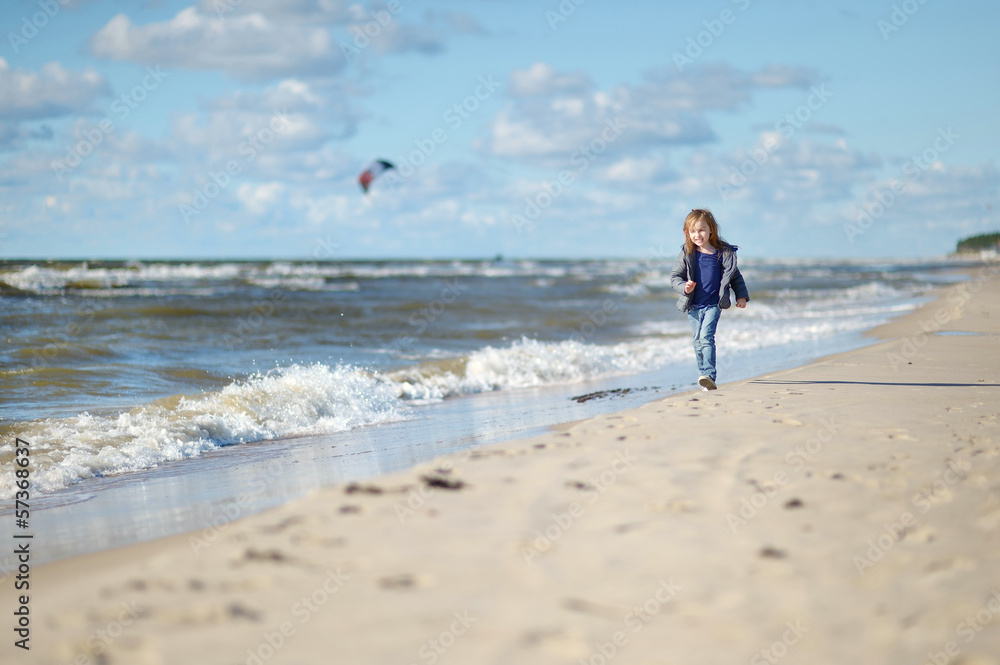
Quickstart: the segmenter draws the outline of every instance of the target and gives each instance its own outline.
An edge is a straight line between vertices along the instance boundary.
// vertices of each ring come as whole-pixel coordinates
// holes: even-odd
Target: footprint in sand
[[[682,513],[693,512],[697,506],[692,500],[684,498],[679,498],[674,500],[664,501],[652,501],[645,504],[644,508],[646,512]]]
[[[960,556],[935,560],[926,565],[924,569],[929,579],[940,578],[949,579],[958,574],[977,569],[977,562],[969,558]]]
[[[328,537],[309,532],[305,532],[292,535],[290,539],[292,544],[299,547],[306,547],[316,549],[325,549],[338,548],[346,546],[348,542],[345,537]]]
[[[219,581],[213,586],[220,591],[228,593],[242,593],[264,589],[268,589],[274,587],[274,579],[268,575],[257,574],[251,577],[244,577],[237,579]]]
[[[935,530],[925,525],[921,524],[911,528],[908,528],[903,532],[905,537],[909,542],[916,543],[928,543],[935,540]]]
[[[276,524],[270,524],[261,526],[258,530],[261,533],[270,534],[279,533],[294,525],[302,523],[305,520],[301,517],[289,517]]]
[[[56,645],[56,651],[60,662],[72,663],[81,662],[105,664],[106,663],[127,663],[131,665],[165,665],[162,656],[163,648],[159,641],[151,637],[133,634],[127,634],[109,644],[92,638],[76,643],[66,641]]]
[[[172,591],[176,590],[176,585],[174,581],[169,579],[152,577],[145,579],[134,579],[126,582],[125,587],[133,591],[149,591],[153,590]]]
[[[404,573],[395,575],[384,576],[377,579],[377,583],[380,588],[388,590],[405,590],[431,586],[433,582],[433,577],[428,574],[419,574]]]
[[[248,548],[244,553],[243,559],[246,561],[260,561],[275,562],[279,563],[288,561],[290,559],[284,553],[277,549],[265,550],[259,550],[252,548]]]
[[[345,487],[344,492],[347,494],[353,494],[357,493],[375,495],[379,495],[384,492],[383,488],[373,484],[364,485],[357,483],[350,483]]]
[[[534,631],[526,634],[521,639],[523,646],[532,649],[538,649],[551,656],[561,658],[574,660],[584,658],[590,653],[590,647],[585,635],[578,627]]]
[[[184,607],[165,607],[150,613],[162,624],[181,626],[195,626],[229,624],[239,622],[260,623],[266,614],[263,610],[240,602],[231,602],[226,605],[197,603],[188,604]]]
[[[614,528],[615,533],[623,534],[642,529],[649,525],[647,522],[632,522],[618,525]]]

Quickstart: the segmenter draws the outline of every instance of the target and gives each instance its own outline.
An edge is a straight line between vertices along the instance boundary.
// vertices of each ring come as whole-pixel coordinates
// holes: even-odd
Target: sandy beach
[[[995,266],[971,271],[971,281],[943,289],[935,302],[872,332],[878,342],[806,366],[649,403],[641,407],[561,427],[536,438],[480,448],[361,484],[328,488],[269,512],[181,536],[39,566],[30,572],[30,652],[15,648],[18,596],[12,576],[0,587],[6,637],[0,649],[3,663],[227,664],[294,663],[545,663],[844,663],[984,665],[1000,661],[1000,280]]]

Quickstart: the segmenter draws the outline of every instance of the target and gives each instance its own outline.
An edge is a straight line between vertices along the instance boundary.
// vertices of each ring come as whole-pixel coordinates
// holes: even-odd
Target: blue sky
[[[747,257],[915,257],[947,254],[963,236],[1000,229],[1000,181],[996,161],[1000,140],[1000,4],[986,0],[937,0],[814,2],[727,0],[704,2],[577,0],[403,0],[353,3],[339,0],[149,0],[17,0],[0,8],[0,258],[231,258],[644,257],[680,245],[682,219],[693,206],[713,209],[727,238]],[[362,195],[356,176],[377,157],[399,166]]]

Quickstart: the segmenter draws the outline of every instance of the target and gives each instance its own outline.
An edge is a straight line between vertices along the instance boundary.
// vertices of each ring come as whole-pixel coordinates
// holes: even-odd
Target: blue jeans
[[[708,377],[715,381],[716,377],[716,357],[715,334],[721,312],[719,306],[709,306],[702,308],[692,309],[687,314],[691,327],[696,360],[700,374]]]

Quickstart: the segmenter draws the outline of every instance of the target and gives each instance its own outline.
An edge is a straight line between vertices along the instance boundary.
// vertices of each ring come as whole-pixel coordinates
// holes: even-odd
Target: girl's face
[[[710,251],[714,248],[710,241],[711,232],[708,225],[704,220],[699,220],[689,225],[688,234],[693,244],[701,251]]]

